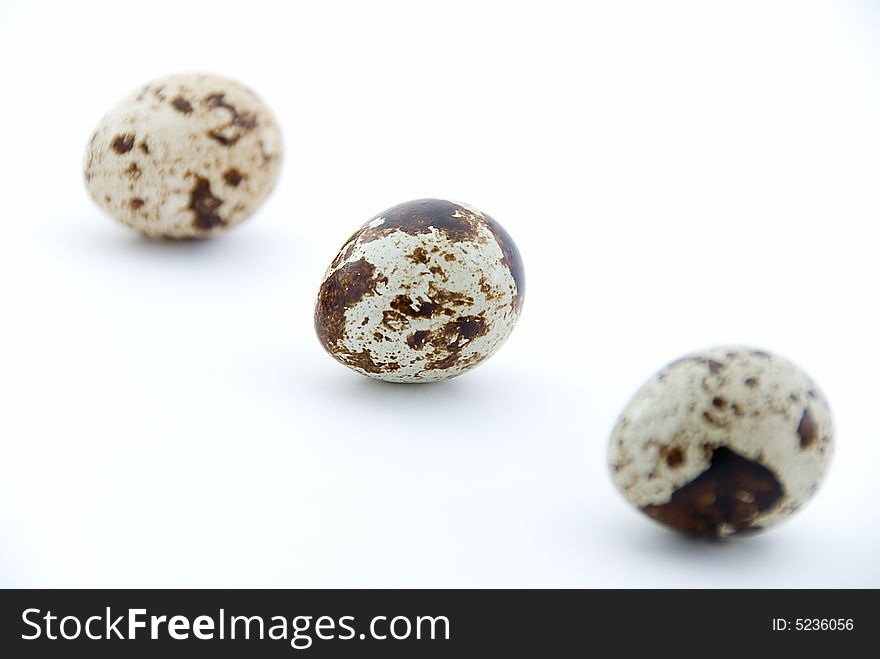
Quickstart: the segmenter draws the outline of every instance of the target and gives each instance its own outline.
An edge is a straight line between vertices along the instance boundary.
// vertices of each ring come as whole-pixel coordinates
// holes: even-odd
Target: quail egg
[[[279,173],[282,156],[282,139],[276,122],[266,105],[252,91],[235,81],[213,74],[177,74],[151,81],[124,99],[99,122],[87,147],[84,160],[84,180],[91,198],[113,218],[149,237],[171,239],[207,238],[242,222],[254,212],[272,190]]]
[[[718,538],[755,533],[778,524],[804,505],[819,487],[828,468],[834,446],[832,419],[827,401],[818,387],[797,365],[764,351],[740,347],[722,347],[684,357],[666,366],[641,387],[624,410],[611,434],[609,460],[613,481],[628,502],[658,522],[688,534]]]
[[[506,341],[521,313],[525,286],[522,262],[516,246],[506,231],[491,217],[465,204],[439,199],[423,199],[402,203],[377,215],[354,233],[331,263],[320,286],[315,312],[315,329],[324,348],[339,362],[364,375],[392,382],[422,382],[442,380],[462,374],[490,357]]]

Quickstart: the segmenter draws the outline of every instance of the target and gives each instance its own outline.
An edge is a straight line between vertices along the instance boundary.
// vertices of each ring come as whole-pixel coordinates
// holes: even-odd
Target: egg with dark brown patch
[[[206,238],[230,228],[250,217],[270,193],[279,175],[282,157],[282,140],[278,125],[265,103],[255,93],[234,80],[210,74],[175,74],[150,82],[124,99],[99,122],[87,147],[84,160],[84,178],[88,192],[97,205],[121,223],[151,238],[180,239]]]
[[[501,225],[489,216],[465,204],[439,199],[421,199],[400,204],[373,217],[349,238],[330,265],[321,284],[315,310],[315,328],[322,346],[338,361],[361,374],[391,382],[427,382],[451,378],[468,371],[494,354],[513,330],[522,309],[525,285],[522,261],[516,245]]]
[[[832,417],[826,398],[814,382],[798,366],[769,352],[739,347],[719,348],[681,358],[655,374],[626,406],[610,437],[609,461],[613,481],[628,502],[658,522],[688,534],[717,538],[753,534],[778,524],[800,509],[818,489],[828,468],[834,448]]]

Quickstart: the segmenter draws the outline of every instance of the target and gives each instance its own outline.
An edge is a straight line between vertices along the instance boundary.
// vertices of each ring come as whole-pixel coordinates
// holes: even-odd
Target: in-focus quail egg
[[[279,128],[266,105],[252,91],[235,81],[217,75],[199,74],[175,74],[150,82],[123,100],[100,121],[87,147],[84,160],[84,177],[89,195],[104,210],[121,223],[153,238],[184,239],[209,237],[239,223],[251,215],[269,194],[278,176],[281,164],[282,144]]]
[[[805,373],[791,362],[763,351],[739,347],[723,347],[681,358],[663,369],[642,386],[621,414],[610,439],[609,460],[613,480],[627,501],[657,521],[685,533],[719,538],[752,533],[774,526],[799,509],[815,493],[829,465],[833,449],[832,417],[824,395]]]
[[[524,293],[524,276],[520,254],[510,236],[494,219],[467,205],[439,199],[423,199],[404,203],[384,211],[362,226],[344,245],[330,265],[320,287],[315,312],[315,327],[322,345],[338,361],[367,376],[393,382],[420,382],[441,380],[459,375],[491,356],[508,337],[520,315]]]

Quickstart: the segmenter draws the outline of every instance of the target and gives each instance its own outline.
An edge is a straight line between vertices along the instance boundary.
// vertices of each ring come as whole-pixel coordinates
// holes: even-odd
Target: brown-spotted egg
[[[520,315],[524,293],[524,275],[520,255],[510,236],[494,219],[467,205],[439,199],[423,199],[404,203],[384,211],[363,225],[344,245],[327,270],[320,287],[315,312],[315,327],[322,345],[336,360],[360,373],[386,381],[403,382],[436,381],[460,375],[491,356],[507,338]]]
[[[763,351],[739,347],[721,347],[679,359],[657,373],[633,396],[620,417],[610,439],[609,460],[613,481],[628,502],[657,521],[684,533],[718,538],[752,533],[774,526],[799,509],[815,493],[829,465],[834,445],[831,413],[823,393],[803,371],[789,361]]]
[[[152,238],[183,239],[206,238],[242,222],[252,214],[268,195],[277,180],[281,164],[282,142],[278,125],[266,105],[249,89],[229,78],[206,74],[175,74],[150,82],[124,99],[100,121],[87,147],[84,160],[84,178],[89,195],[106,212],[120,222]]]

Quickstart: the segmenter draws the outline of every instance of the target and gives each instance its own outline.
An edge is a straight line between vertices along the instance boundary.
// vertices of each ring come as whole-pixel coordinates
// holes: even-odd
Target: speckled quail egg
[[[179,239],[207,238],[242,222],[254,212],[272,190],[281,168],[282,142],[279,128],[267,106],[251,90],[228,78],[206,74],[175,74],[150,82],[123,100],[100,121],[87,147],[84,160],[84,178],[89,195],[106,212],[120,222],[152,238]]]
[[[384,211],[363,225],[344,245],[327,270],[320,287],[315,312],[315,328],[322,345],[336,360],[364,375],[392,382],[421,382],[442,380],[460,375],[491,356],[509,336],[522,310],[525,283],[521,257],[511,237],[494,219],[465,204],[438,199],[423,199],[403,203]]]
[[[610,440],[609,460],[613,481],[628,502],[657,521],[684,533],[717,538],[754,533],[778,524],[800,508],[817,490],[829,465],[834,445],[831,413],[823,393],[803,371],[789,361],[763,351],[739,347],[721,347],[679,359],[657,373],[635,394],[618,420]]]

